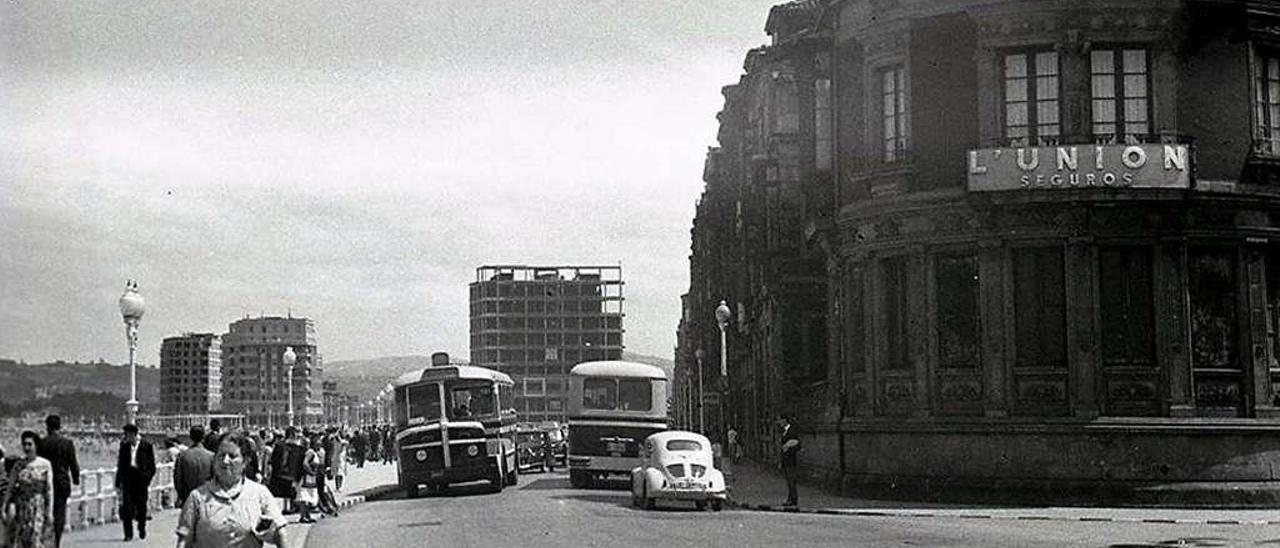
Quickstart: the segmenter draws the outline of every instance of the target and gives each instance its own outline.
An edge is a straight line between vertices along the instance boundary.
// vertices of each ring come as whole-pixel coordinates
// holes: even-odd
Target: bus
[[[569,399],[566,406],[569,431],[568,458],[571,486],[579,488],[587,487],[612,475],[628,475],[639,462],[639,451],[643,442],[650,434],[667,429],[667,405],[668,379],[661,368],[645,364],[623,361],[595,361],[578,364],[570,372]]]
[[[393,384],[398,476],[399,483],[410,498],[418,495],[419,486],[425,485],[429,492],[441,492],[451,483],[488,480],[492,490],[499,492],[518,481],[515,445],[516,415],[513,403],[513,381],[507,374],[481,367],[447,364],[447,357],[440,359],[438,353],[432,357],[433,364],[446,362],[400,376]]]

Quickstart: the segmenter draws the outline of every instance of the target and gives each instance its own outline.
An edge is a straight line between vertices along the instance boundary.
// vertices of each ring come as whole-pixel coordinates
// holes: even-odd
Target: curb
[[[819,515],[830,515],[864,517],[980,519],[1023,521],[1043,521],[1117,523],[1224,525],[1247,525],[1252,526],[1280,524],[1280,520],[1191,519],[1106,517],[1102,516],[1056,516],[1029,514],[1025,515],[966,513],[946,513],[922,511],[876,510],[866,510],[835,508],[814,508],[778,506],[740,502],[731,498],[727,501],[728,507],[749,511]]]

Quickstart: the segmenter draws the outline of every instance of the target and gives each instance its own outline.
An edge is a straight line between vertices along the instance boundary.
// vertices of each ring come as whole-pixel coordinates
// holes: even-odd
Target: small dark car
[[[529,431],[517,431],[516,436],[517,464],[520,471],[530,470],[536,468],[542,471],[547,471],[546,449],[548,445],[547,434],[539,429]]]

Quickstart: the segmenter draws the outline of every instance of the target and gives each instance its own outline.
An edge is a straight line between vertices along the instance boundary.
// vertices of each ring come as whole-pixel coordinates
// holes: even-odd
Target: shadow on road
[[[1145,543],[1125,543],[1108,545],[1108,548],[1156,548],[1187,547],[1200,548],[1223,547],[1228,546],[1229,542],[1228,539],[1208,537],[1186,537],[1183,538]]]
[[[418,499],[447,498],[469,496],[500,495],[492,492],[488,482],[473,482],[464,484],[455,484],[442,491],[430,493],[423,489],[419,489]],[[404,489],[396,489],[372,494],[365,500],[369,502],[404,500],[410,499]]]
[[[549,498],[559,500],[573,500],[605,504],[639,512],[645,512],[696,513],[704,511],[698,510],[693,502],[679,501],[667,501],[659,502],[653,511],[649,511],[636,507],[633,503],[629,493],[606,494],[602,493],[572,493],[574,494],[556,495]]]

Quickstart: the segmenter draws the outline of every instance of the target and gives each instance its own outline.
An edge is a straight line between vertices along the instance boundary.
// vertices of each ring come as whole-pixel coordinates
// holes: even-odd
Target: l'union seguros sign
[[[1191,187],[1187,145],[1165,144],[1147,145],[1082,145],[1047,147],[975,149],[968,153],[968,191],[1041,190],[1096,188],[1147,188],[1186,189]]]

